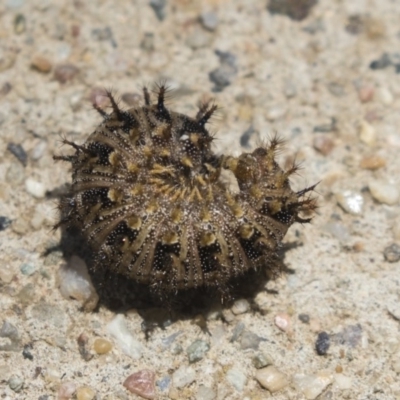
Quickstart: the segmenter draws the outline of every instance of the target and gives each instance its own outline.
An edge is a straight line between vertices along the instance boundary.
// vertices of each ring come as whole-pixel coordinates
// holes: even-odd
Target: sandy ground
[[[122,384],[130,374],[146,369],[155,373],[157,399],[400,399],[400,295],[399,252],[400,236],[399,198],[400,104],[400,2],[387,0],[319,1],[301,21],[267,11],[267,1],[179,0],[155,1],[153,9],[146,0],[86,2],[82,1],[4,0],[0,5],[0,239],[0,393],[2,399],[117,399],[142,398],[127,391]],[[80,301],[62,297],[56,278],[61,265],[66,261],[59,249],[45,256],[45,251],[58,245],[62,233],[50,229],[57,217],[54,198],[49,195],[71,179],[67,165],[53,162],[52,155],[60,152],[60,135],[82,143],[100,120],[90,104],[106,88],[111,88],[122,97],[121,105],[136,101],[142,84],[166,79],[175,90],[173,109],[193,115],[200,99],[214,97],[222,108],[211,127],[217,134],[217,150],[237,154],[277,131],[289,141],[282,162],[294,154],[304,167],[293,185],[297,188],[317,182],[320,207],[311,225],[292,227],[285,240],[288,245],[284,260],[291,272],[235,304],[232,309],[205,308],[199,312],[208,324],[204,330],[199,316],[178,318],[152,330],[147,340],[142,329],[143,314],[134,309],[121,313],[101,302],[96,311],[85,312]],[[208,349],[194,362],[189,364],[190,345],[197,340]],[[112,350],[100,355],[98,338],[106,339]],[[277,381],[277,387],[268,386],[268,379]]]

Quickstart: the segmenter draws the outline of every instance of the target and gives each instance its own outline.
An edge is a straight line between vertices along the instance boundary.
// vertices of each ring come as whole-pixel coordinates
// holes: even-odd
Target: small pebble
[[[76,392],[76,384],[72,382],[65,382],[61,384],[58,391],[58,400],[68,400],[72,398],[72,397]]]
[[[283,14],[296,21],[300,21],[306,18],[309,14],[312,8],[317,2],[317,0],[299,0],[295,1],[291,0],[269,0],[267,8],[271,14]]]
[[[371,68],[369,69],[376,70],[383,69],[391,65],[392,63],[390,56],[386,53],[383,53],[381,57],[378,59],[371,62],[369,67]]]
[[[190,384],[196,379],[196,374],[195,370],[191,367],[186,367],[185,365],[181,365],[173,374],[172,377],[172,381],[175,388],[179,389],[189,385]]]
[[[318,355],[326,355],[329,349],[330,345],[330,337],[327,333],[323,331],[318,334],[315,345],[315,348]]]
[[[377,88],[376,98],[383,104],[387,106],[391,105],[393,103],[394,99],[393,95],[389,89],[382,87],[378,89]]]
[[[394,243],[384,249],[384,256],[385,260],[391,263],[396,262],[400,260],[400,247],[398,244]]]
[[[243,371],[237,368],[233,367],[227,371],[226,376],[228,382],[234,386],[237,391],[242,392],[246,383],[247,379],[247,378]]]
[[[269,356],[263,353],[258,353],[252,360],[252,362],[254,366],[256,369],[260,369],[272,364],[272,361]]]
[[[124,381],[123,386],[132,393],[137,394],[137,395],[146,399],[155,399],[156,395],[155,388],[155,374],[153,371],[145,369],[135,373],[131,375]]]
[[[62,264],[58,271],[58,280],[61,294],[67,299],[72,298],[80,301],[87,311],[93,310],[97,305],[99,298],[91,281],[86,264],[80,257],[74,255],[70,259],[67,264]]]
[[[366,144],[371,146],[375,143],[376,139],[376,132],[374,127],[366,121],[364,120],[360,122],[359,132],[359,136],[361,141]]]
[[[255,376],[256,379],[262,387],[266,389],[272,393],[274,393],[286,387],[289,383],[287,376],[275,367],[276,366],[271,365],[264,368],[257,370]]]
[[[271,299],[267,294],[265,291],[260,291],[256,296],[254,300],[255,305],[257,306],[260,311],[264,313],[268,313],[270,311],[271,305]]]
[[[149,32],[145,32],[142,40],[140,44],[140,47],[144,50],[150,52],[154,51],[155,46],[154,45],[154,34]]]
[[[383,157],[377,155],[373,155],[369,156],[364,156],[360,162],[360,167],[364,169],[372,170],[376,170],[378,169],[386,166],[386,161]]]
[[[31,67],[36,70],[42,73],[48,73],[50,72],[52,68],[52,64],[50,60],[45,57],[40,55],[37,55],[32,58],[31,63]]]
[[[31,304],[35,297],[35,292],[36,294],[35,286],[31,283],[26,284],[28,285],[24,285],[18,293],[18,296],[17,294],[19,300],[22,305],[27,305]]]
[[[351,214],[356,215],[361,215],[363,211],[364,202],[364,198],[360,193],[350,190],[345,190],[338,192],[335,196],[338,203],[343,209],[345,211]]]
[[[345,345],[349,347],[354,348],[359,344],[362,338],[362,327],[359,323],[354,325],[349,325],[344,327],[342,331],[334,335],[331,335],[331,340],[332,338],[336,344]]]
[[[207,386],[203,385],[199,385],[198,391],[197,391],[195,399],[198,400],[214,400],[216,397],[216,391],[213,389]]]
[[[274,321],[276,326],[281,330],[285,332],[290,332],[292,328],[291,321],[291,319],[289,315],[285,313],[281,313],[276,315]]]
[[[335,145],[333,140],[325,135],[317,135],[313,140],[313,147],[322,154],[326,156],[327,155],[333,150]]]
[[[397,203],[399,199],[400,195],[399,189],[397,185],[386,182],[382,180],[370,180],[368,186],[371,194],[374,199],[379,202],[389,205],[393,205]]]
[[[295,385],[296,389],[303,393],[307,400],[313,400],[317,398],[332,382],[333,378],[331,374],[325,371],[321,371],[314,375],[310,375],[300,374],[294,375],[292,382]]]
[[[231,309],[233,313],[233,314],[238,315],[243,314],[249,311],[250,307],[250,306],[249,302],[245,299],[239,299],[235,301]]]
[[[230,85],[233,80],[236,76],[237,72],[237,57],[233,53],[216,50],[216,54],[219,58],[221,66],[217,68],[209,73],[209,77],[211,81],[215,84],[213,91],[218,92],[223,90],[226,86]]]
[[[191,344],[187,349],[187,353],[189,360],[190,364],[198,361],[202,359],[208,351],[209,351],[210,347],[208,343],[202,340],[197,340]]]
[[[206,32],[199,27],[196,26],[189,34],[186,38],[186,44],[191,48],[195,50],[201,48],[209,46],[211,38],[210,34]]]
[[[22,14],[17,14],[14,19],[14,32],[18,35],[22,34],[26,29],[26,19],[24,15]]]
[[[79,72],[79,68],[72,64],[63,64],[56,66],[54,70],[54,78],[59,82],[63,84],[66,83],[71,80],[77,76]]]
[[[40,159],[43,155],[47,147],[47,142],[43,140],[42,140],[32,149],[31,156],[32,160],[36,161]]]
[[[372,100],[374,96],[375,90],[375,88],[371,85],[361,85],[358,89],[358,96],[360,100],[362,103],[366,103]]]
[[[24,359],[29,359],[27,360],[33,361],[34,358],[31,352],[31,351],[33,347],[31,343],[28,344],[23,347],[23,349],[22,354]]]
[[[241,335],[240,345],[242,350],[252,349],[256,351],[259,347],[260,343],[263,339],[254,333],[250,331],[244,331]]]
[[[20,163],[15,162],[11,163],[7,170],[6,175],[5,177],[7,182],[13,185],[17,185],[23,182],[24,180],[24,175],[25,173],[24,168]]]
[[[124,354],[125,354],[136,360],[142,357],[142,346],[140,342],[133,337],[131,333],[130,333],[126,324],[125,317],[121,314],[119,314],[108,324],[107,329],[110,335],[114,338]]]
[[[33,263],[24,263],[20,266],[20,270],[23,275],[29,276],[33,274],[36,270],[36,265]]]
[[[5,216],[0,216],[0,231],[2,231],[6,229],[11,225],[12,221],[12,220]]]
[[[245,326],[243,322],[238,322],[240,323],[237,323],[233,330],[231,339],[230,340],[231,342],[235,342],[240,337],[244,330]]]
[[[156,381],[156,386],[162,391],[163,391],[167,390],[171,382],[171,378],[168,376],[166,376],[160,379],[161,380]]]
[[[334,381],[335,379],[335,385],[338,389],[343,390],[347,390],[351,389],[352,385],[352,379],[349,377],[342,374],[335,374]]]
[[[112,349],[112,345],[111,342],[103,338],[97,338],[94,342],[93,346],[96,353],[100,355],[108,353]]]
[[[90,387],[85,386],[83,387],[79,387],[76,391],[76,399],[79,400],[92,400],[95,398],[96,394],[95,390]]]
[[[12,85],[8,82],[4,82],[0,88],[0,96],[5,96],[9,93],[10,93],[12,89]]]
[[[4,283],[10,283],[14,277],[16,273],[15,269],[11,263],[5,263],[3,262],[0,269],[0,281],[2,281]]]
[[[336,118],[332,118],[331,117],[330,122],[321,124],[322,125],[318,125],[313,128],[313,132],[320,133],[328,133],[334,131],[336,128],[337,121]]]
[[[44,184],[32,178],[27,178],[25,181],[25,187],[28,193],[32,195],[34,197],[40,199],[40,198],[44,198],[46,191]]]
[[[25,168],[27,164],[27,154],[23,148],[20,144],[16,144],[12,142],[10,142],[9,144],[8,142],[7,148],[21,163]]]
[[[219,20],[218,21],[218,16],[215,12],[209,11],[207,12],[203,12],[200,16],[200,21],[203,27],[209,31],[213,31],[217,28]]]
[[[166,8],[167,0],[150,0],[149,4],[150,6],[154,11],[159,21],[163,21],[165,19],[166,15]]]
[[[18,376],[14,375],[13,375],[9,378],[8,383],[8,384],[11,390],[18,393],[19,392],[23,389],[24,384],[24,380]]]
[[[302,313],[298,315],[298,319],[303,323],[304,323],[308,324],[310,321],[310,316],[308,314]]]
[[[279,119],[283,117],[287,112],[287,108],[285,106],[281,105],[276,105],[267,109],[265,114],[266,118],[270,121],[274,121]]]

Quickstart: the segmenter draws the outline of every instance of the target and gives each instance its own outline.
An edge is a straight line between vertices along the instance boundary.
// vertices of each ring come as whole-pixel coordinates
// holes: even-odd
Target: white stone
[[[245,313],[250,309],[250,305],[248,301],[245,299],[239,299],[235,301],[232,307],[232,310],[233,314],[238,315]]]
[[[214,400],[216,397],[216,392],[212,388],[202,385],[200,385],[196,394],[196,400]]]
[[[58,272],[58,280],[61,294],[68,299],[73,298],[81,302],[85,309],[89,311],[95,308],[99,299],[87,270],[86,263],[80,258],[74,255],[70,259],[67,264],[62,264]]]
[[[272,393],[274,393],[286,387],[289,382],[286,375],[274,366],[271,365],[264,368],[257,370],[256,375],[256,379],[260,385]]]
[[[16,273],[16,268],[9,263],[4,261],[1,263],[0,270],[0,280],[4,283],[10,283],[15,275]]]
[[[393,184],[379,180],[373,180],[369,182],[369,189],[371,194],[374,199],[381,203],[392,205],[397,203],[399,199],[399,195],[400,195],[398,187],[394,184]]]
[[[363,211],[364,202],[364,198],[360,193],[350,190],[345,190],[339,192],[335,194],[337,201],[342,208],[347,212],[354,215],[361,215]]]
[[[360,122],[359,134],[360,140],[364,143],[369,145],[373,145],[375,143],[376,137],[376,132],[374,127],[366,121],[364,120]]]
[[[45,196],[46,190],[44,184],[31,178],[27,178],[25,181],[25,187],[28,193],[35,197],[36,198],[42,198]]]
[[[246,383],[247,379],[246,375],[239,369],[237,368],[232,368],[227,371],[226,376],[228,382],[232,384],[235,388],[237,390],[241,392],[243,389]]]
[[[335,385],[338,389],[342,390],[346,390],[351,389],[352,385],[352,379],[349,377],[342,374],[336,374],[334,380],[335,378]]]
[[[187,367],[183,365],[177,369],[173,374],[172,377],[173,386],[179,389],[189,385],[190,384],[195,380],[196,376],[195,370],[191,367]]]
[[[293,383],[297,390],[303,393],[307,400],[314,400],[325,390],[327,386],[331,384],[333,380],[332,373],[321,371],[314,375],[296,374],[293,378]]]
[[[393,95],[390,90],[384,87],[382,87],[377,89],[375,95],[378,100],[383,104],[387,106],[391,105],[393,103],[394,99]]]
[[[122,314],[118,314],[107,326],[107,330],[110,335],[114,338],[122,352],[130,357],[135,360],[141,358],[142,354],[142,346],[139,341],[135,339],[128,329],[125,318]]]
[[[280,105],[276,105],[266,110],[266,118],[270,121],[274,121],[281,118],[286,114],[287,110],[284,106]]]

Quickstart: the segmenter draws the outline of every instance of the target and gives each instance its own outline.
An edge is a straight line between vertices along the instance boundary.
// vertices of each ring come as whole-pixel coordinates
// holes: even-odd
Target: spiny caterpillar
[[[143,89],[144,105],[126,110],[121,110],[110,91],[107,95],[112,107],[111,114],[93,104],[104,120],[81,146],[64,138],[63,142],[75,150],[74,154],[53,156],[55,160],[69,161],[73,168],[71,190],[60,203],[61,221],[55,226],[77,227],[94,253],[93,268],[102,267],[148,286],[157,293],[169,293],[197,287],[215,287],[224,295],[231,279],[242,275],[252,269],[262,269],[274,277],[284,268],[277,252],[288,229],[294,222],[307,223],[312,218],[303,218],[301,214],[312,214],[316,207],[316,201],[310,195],[316,185],[295,192],[290,188],[289,177],[299,169],[297,165],[284,172],[275,160],[284,142],[275,136],[268,143],[238,157],[214,154],[211,147],[213,138],[205,126],[218,107],[210,102],[201,104],[194,118],[169,110],[165,103],[167,87],[163,84],[157,86],[155,103],[147,87]],[[233,192],[221,176],[222,169],[230,170],[236,178],[239,190]]]

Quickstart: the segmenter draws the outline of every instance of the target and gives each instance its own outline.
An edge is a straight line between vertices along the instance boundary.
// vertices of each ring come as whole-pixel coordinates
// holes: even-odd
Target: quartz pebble
[[[172,380],[174,387],[179,389],[189,385],[190,384],[196,379],[196,374],[195,370],[191,367],[187,367],[183,365],[182,365],[174,372],[172,376]]]
[[[279,119],[283,117],[286,113],[287,112],[287,108],[285,106],[281,105],[276,105],[267,109],[265,114],[266,118],[270,121],[274,121]]]
[[[342,374],[335,374],[334,380],[335,384],[336,387],[341,390],[347,390],[351,389],[352,385],[352,379],[349,377]]]
[[[359,132],[359,136],[361,141],[366,144],[371,146],[375,143],[376,137],[376,132],[374,127],[366,121],[364,120],[360,122]]]
[[[32,58],[31,63],[31,67],[36,70],[42,73],[46,73],[50,72],[52,68],[52,64],[49,59],[41,55],[37,55]]]
[[[235,389],[239,391],[240,392],[242,392],[246,383],[247,379],[247,378],[243,371],[237,368],[233,367],[227,371],[226,376],[227,379],[230,384],[235,387]]]
[[[394,243],[384,249],[384,256],[385,260],[391,263],[396,262],[400,260],[400,247],[398,244]]]
[[[80,257],[73,255],[70,259],[67,264],[62,264],[58,272],[58,279],[60,287],[60,292],[66,299],[73,298],[81,302],[85,309],[89,311],[93,310],[97,305],[99,299],[91,281],[91,279],[88,273],[86,264]]]
[[[363,196],[359,193],[355,191],[349,190],[344,190],[336,193],[335,196],[338,203],[343,209],[345,211],[351,214],[356,215],[361,215],[363,211],[364,201]]]
[[[123,353],[129,356],[133,359],[137,359],[141,358],[142,354],[142,346],[139,341],[136,340],[129,331],[127,327],[125,318],[122,314],[118,314],[108,325],[107,328],[110,335],[114,338],[121,349]]]
[[[376,170],[378,169],[386,166],[386,161],[384,158],[377,155],[373,155],[369,156],[364,156],[360,162],[360,167],[364,169],[372,170]]]
[[[276,326],[281,330],[285,332],[290,332],[292,328],[291,321],[291,319],[289,315],[285,313],[281,313],[276,315],[274,321]]]
[[[10,283],[15,275],[16,273],[15,267],[9,263],[7,263],[3,262],[0,268],[0,281],[2,281],[4,283]]]
[[[238,315],[246,313],[250,309],[250,305],[248,301],[245,299],[239,299],[235,301],[231,309],[233,313],[233,314]]]
[[[28,193],[32,195],[33,197],[38,198],[42,198],[45,196],[46,190],[44,184],[32,178],[27,178],[25,182],[25,187]]]
[[[208,351],[209,351],[210,347],[208,343],[202,340],[197,340],[191,344],[187,349],[187,353],[189,360],[190,364],[198,361],[202,359]]]
[[[112,348],[112,343],[107,340],[103,338],[97,338],[94,342],[93,347],[96,353],[99,354],[99,355],[108,353]]]
[[[400,195],[398,186],[381,180],[371,180],[368,185],[371,194],[374,199],[379,202],[384,204],[393,205],[397,203]]]
[[[162,391],[165,391],[169,386],[171,382],[171,378],[168,376],[164,376],[164,377],[157,381],[156,382],[157,387]]]
[[[12,375],[10,378],[9,377],[8,384],[11,390],[12,390],[15,392],[20,392],[23,388],[24,384],[24,380],[20,377],[16,375]]]
[[[216,391],[211,388],[204,385],[200,385],[196,394],[195,400],[214,400],[216,397]]]
[[[294,375],[293,382],[297,390],[303,393],[307,400],[314,400],[325,390],[327,386],[331,384],[333,380],[332,374],[325,371],[321,371],[314,375],[298,374]]]
[[[76,391],[76,384],[72,382],[65,382],[61,384],[58,391],[58,400],[68,400],[72,398]]]
[[[383,104],[387,106],[391,105],[393,103],[394,99],[393,95],[389,89],[382,87],[378,89],[376,94],[377,100],[378,100]]]
[[[271,365],[264,368],[257,370],[255,376],[260,385],[272,393],[274,393],[281,390],[287,386],[289,382],[286,375],[274,366]]]
[[[145,369],[137,372],[131,375],[124,381],[123,386],[132,393],[137,394],[137,395],[146,399],[153,399],[156,397],[155,388],[155,374],[153,371]]]
[[[359,98],[362,103],[364,103],[368,102],[372,100],[374,96],[375,89],[372,85],[368,85],[366,84],[360,86],[357,91],[358,95]]]
[[[85,386],[81,387],[79,387],[76,391],[76,399],[79,400],[92,400],[95,398],[96,394],[95,390],[89,387]]]

